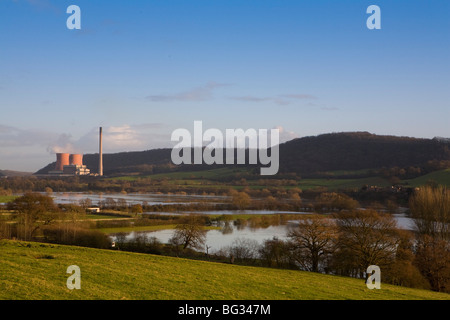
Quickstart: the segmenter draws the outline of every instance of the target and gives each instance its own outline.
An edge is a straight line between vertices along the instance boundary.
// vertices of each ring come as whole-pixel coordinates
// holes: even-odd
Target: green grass
[[[402,181],[405,183],[409,186],[416,187],[422,186],[432,181],[440,185],[450,187],[450,169],[444,169],[427,174],[414,179],[406,180]]]
[[[320,187],[325,187],[331,190],[347,189],[360,188],[365,185],[372,185],[382,187],[386,187],[391,185],[388,181],[382,178],[378,177],[367,177],[369,178],[345,179],[342,178],[338,179],[305,179],[299,180],[298,187],[305,190]]]
[[[7,203],[12,201],[18,197],[19,196],[15,196],[11,195],[11,196],[0,195],[0,203]]]
[[[369,290],[363,280],[297,271],[242,266],[162,256],[69,246],[2,240],[0,244],[0,299],[52,300],[57,299],[85,300],[100,299],[116,300],[121,299],[137,300],[142,299],[190,300],[213,299],[271,300],[328,299],[438,299],[449,300],[450,295],[383,284],[379,290]],[[72,265],[80,266],[81,273],[81,289],[69,290],[66,286],[68,275],[65,270]]]
[[[227,177],[231,175],[242,173],[248,173],[250,169],[242,168],[220,168],[218,169],[204,170],[188,172],[175,172],[155,174],[151,175],[139,176],[126,176],[110,178],[108,179],[113,180],[121,180],[132,181],[141,178],[164,179],[164,178],[174,180],[199,179],[211,179]]]

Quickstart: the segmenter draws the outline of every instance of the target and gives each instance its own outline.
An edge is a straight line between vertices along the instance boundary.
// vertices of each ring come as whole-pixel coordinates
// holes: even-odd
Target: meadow
[[[395,286],[382,283],[381,289],[368,289],[363,280],[308,272],[236,265],[163,256],[99,249],[9,240],[0,240],[0,300],[123,300],[255,300],[345,300],[349,299],[362,300],[450,300],[450,295],[441,293]],[[67,289],[66,282],[70,274],[65,272],[70,265],[78,265],[81,272],[81,289]]]

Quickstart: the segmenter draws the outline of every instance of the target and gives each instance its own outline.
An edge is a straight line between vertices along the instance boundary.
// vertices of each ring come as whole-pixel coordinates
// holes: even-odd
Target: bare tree
[[[29,193],[17,198],[7,206],[8,208],[15,211],[17,215],[18,226],[17,230],[18,234],[18,238],[25,240],[30,240],[34,237],[37,230],[42,226],[51,224],[57,217],[58,208],[54,203],[52,198],[46,195],[35,193]]]
[[[315,215],[314,217],[302,220],[297,227],[291,230],[288,234],[292,250],[292,254],[295,261],[300,264],[301,268],[308,271],[319,272],[319,266],[334,250],[337,237],[336,226],[333,220]]]
[[[202,219],[195,215],[191,215],[185,222],[176,226],[176,229],[174,234],[170,240],[171,243],[177,246],[182,245],[184,250],[189,247],[196,249],[202,249],[205,243],[206,237],[206,231],[203,226]]]
[[[409,203],[412,219],[413,217],[417,232],[422,236],[427,235],[432,237],[446,240],[450,240],[450,190],[442,186],[435,187],[425,186],[416,191],[410,199]]]
[[[229,255],[235,259],[243,261],[245,260],[249,262],[254,262],[258,255],[259,245],[257,241],[255,240],[243,238],[236,238],[229,249]]]
[[[380,268],[388,266],[394,262],[397,248],[401,240],[394,218],[391,215],[379,213],[373,210],[360,210],[349,212],[342,212],[336,215],[339,235],[337,251],[334,257],[337,261],[339,265],[344,266],[345,274],[363,277],[368,266],[373,265],[379,266]]]
[[[444,240],[425,235],[421,239],[418,244],[415,261],[415,264],[430,283],[432,290],[444,292],[450,292],[450,246],[449,242]]]

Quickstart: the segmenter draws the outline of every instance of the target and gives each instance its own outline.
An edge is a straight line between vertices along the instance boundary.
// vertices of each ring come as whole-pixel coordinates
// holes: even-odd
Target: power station
[[[56,176],[88,176],[86,175],[95,176],[103,176],[103,163],[102,140],[102,126],[99,129],[99,170],[97,174],[90,172],[86,165],[83,165],[83,154],[57,153],[56,154],[56,164],[54,170],[49,171],[47,175]]]
[[[51,175],[89,175],[91,170],[87,168],[86,165],[83,165],[83,155],[81,154],[57,153],[56,155],[57,159],[55,167],[55,170],[49,171],[48,174]]]

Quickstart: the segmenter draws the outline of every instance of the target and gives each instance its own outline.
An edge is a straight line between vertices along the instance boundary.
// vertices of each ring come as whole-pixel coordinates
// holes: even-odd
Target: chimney
[[[102,145],[102,127],[100,127],[99,130],[99,175],[102,176],[103,176],[103,162]]]

